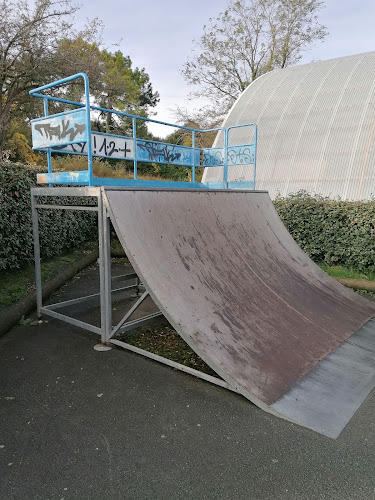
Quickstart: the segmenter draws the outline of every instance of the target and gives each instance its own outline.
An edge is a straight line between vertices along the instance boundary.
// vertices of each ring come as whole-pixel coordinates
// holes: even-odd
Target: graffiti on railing
[[[255,160],[255,148],[254,143],[250,145],[232,146],[228,148],[228,166],[254,164]],[[224,148],[211,148],[209,149],[203,149],[203,166],[207,167],[214,166],[224,166]]]
[[[39,132],[43,138],[45,135],[49,140],[53,141],[54,137],[58,137],[58,140],[66,139],[70,142],[75,140],[76,136],[80,134],[83,135],[86,129],[86,124],[78,124],[76,123],[71,126],[71,122],[68,118],[67,120],[62,120],[60,124],[56,126],[52,126],[51,123],[41,123],[35,124],[35,130]]]
[[[156,162],[161,161],[168,163],[172,163],[176,162],[181,159],[181,154],[178,150],[177,146],[173,145],[154,142],[148,141],[137,141],[137,148],[146,153],[145,160],[154,161]],[[145,156],[140,153],[139,157]]]
[[[98,157],[118,159],[125,159],[134,160],[134,141],[132,138],[94,132],[91,135],[92,155]],[[52,150],[57,152],[72,153],[83,155],[87,155],[87,142],[79,143],[53,147]]]
[[[254,145],[248,145],[244,146],[236,146],[228,148],[228,165],[254,164],[255,160],[255,150]]]
[[[224,163],[224,148],[211,148],[207,149],[203,149],[203,165],[204,167],[215,166],[222,166]]]
[[[152,141],[137,140],[137,160],[142,161],[189,166],[193,166],[193,153],[195,156],[195,165],[199,167],[199,150],[188,147],[171,144]]]
[[[75,110],[56,115],[52,115],[48,117],[31,121],[32,131],[33,146],[35,149],[40,148],[51,147],[66,144],[87,141],[86,112],[82,108],[81,110]]]
[[[91,139],[92,155],[98,157],[149,162],[161,163],[184,166],[208,167],[213,166],[224,166],[224,148],[208,148],[203,150],[167,143],[137,139],[136,159],[133,138],[97,132],[91,132]],[[35,149],[45,149],[50,146],[53,151],[63,153],[71,153],[87,156],[87,141],[76,141],[77,137],[86,133],[86,125],[78,122],[75,116],[74,121],[63,115],[57,115],[33,122],[33,145]],[[228,166],[255,164],[255,147],[253,143],[249,145],[234,146],[228,147]],[[200,151],[202,151],[202,162],[201,164]],[[83,113],[83,109],[75,113]],[[52,121],[59,118],[58,123]]]

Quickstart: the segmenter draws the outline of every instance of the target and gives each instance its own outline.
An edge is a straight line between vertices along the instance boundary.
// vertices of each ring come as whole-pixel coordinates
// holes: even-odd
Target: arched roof
[[[254,122],[258,124],[258,139],[256,189],[267,189],[273,198],[279,193],[283,196],[304,189],[310,192],[349,200],[368,199],[375,195],[375,51],[271,71],[255,80],[239,97],[225,119],[223,126]],[[251,180],[250,171],[245,166],[229,168],[229,180]],[[206,168],[203,181],[216,181],[222,178],[222,168]],[[238,129],[230,144],[246,143],[245,129]],[[217,146],[221,141],[219,136],[216,140]]]

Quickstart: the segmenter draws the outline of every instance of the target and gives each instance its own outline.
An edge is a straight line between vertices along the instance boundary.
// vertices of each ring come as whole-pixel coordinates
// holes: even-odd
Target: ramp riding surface
[[[339,284],[324,273],[308,258],[287,232],[277,214],[267,193],[250,191],[174,190],[136,190],[105,188],[106,201],[112,222],[130,260],[156,304],[180,335],[219,375],[248,399],[266,410],[335,438],[374,386],[375,328],[370,321],[375,316],[375,305]]]

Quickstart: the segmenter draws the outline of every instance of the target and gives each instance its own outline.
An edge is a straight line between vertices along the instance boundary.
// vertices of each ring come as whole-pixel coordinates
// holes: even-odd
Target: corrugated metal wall
[[[351,200],[368,199],[375,195],[375,52],[307,64],[275,71],[265,74],[250,85],[237,100],[224,121],[224,126],[253,122],[258,123],[258,140],[256,188],[268,190],[273,199],[278,193],[284,196],[302,189],[327,196]],[[245,166],[229,168],[229,181],[251,179],[251,169]],[[222,168],[206,168],[203,180],[208,182],[222,180]],[[249,142],[245,135],[246,128],[231,132],[230,144],[239,144]],[[218,136],[215,142],[220,145],[222,139]]]

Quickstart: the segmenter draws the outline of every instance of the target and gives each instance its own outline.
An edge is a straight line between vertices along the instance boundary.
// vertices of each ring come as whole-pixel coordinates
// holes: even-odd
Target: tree
[[[90,79],[90,89],[97,103],[104,104],[110,108],[131,112],[136,111],[146,114],[149,107],[155,106],[159,98],[158,93],[153,91],[148,75],[144,69],[132,68],[131,60],[118,51],[113,54],[107,50],[101,48],[101,36],[102,22],[97,19],[90,21],[80,33],[74,29],[74,15],[79,7],[70,0],[35,0],[31,8],[28,0],[0,0],[1,13],[0,27],[0,157],[7,144],[24,146],[25,142],[19,135],[13,137],[15,133],[25,135],[16,128],[23,121],[27,121],[28,117],[43,113],[43,104],[40,99],[30,98],[28,91],[42,85],[78,72],[86,72]],[[82,82],[78,82],[69,86],[69,97],[77,101],[81,100],[83,87]],[[50,103],[50,111],[58,110],[60,106]],[[59,94],[66,97],[66,88],[62,87]],[[108,118],[108,130],[111,124]]]
[[[101,54],[102,70],[98,84],[98,88],[93,90],[100,107],[117,110],[127,113],[147,116],[148,107],[156,106],[159,100],[159,94],[153,91],[148,74],[142,69],[136,68],[132,70],[132,62],[129,56],[124,56],[121,51],[117,51],[113,54],[104,49]],[[128,125],[129,121],[113,114],[107,112],[106,117],[106,132],[114,130],[123,124]]]
[[[243,90],[260,75],[277,68],[283,68],[297,63],[302,58],[302,52],[309,48],[314,42],[323,40],[327,34],[326,28],[318,23],[317,12],[324,6],[321,0],[231,0],[227,10],[214,19],[210,19],[210,24],[204,27],[202,37],[196,42],[192,57],[185,64],[182,70],[182,75],[189,84],[199,86],[198,90],[191,93],[191,97],[204,97],[215,104],[215,111],[218,116],[224,114]]]
[[[150,107],[154,107],[159,101],[159,92],[154,92],[150,79],[144,68],[132,68],[132,62],[130,57],[124,55],[119,49],[113,53],[105,49],[100,49],[97,43],[86,41],[79,36],[74,39],[63,39],[59,45],[59,59],[63,60],[66,68],[64,73],[84,71],[88,74],[90,81],[90,92],[97,106],[107,109],[120,111],[131,114],[135,114],[146,117]],[[95,124],[96,129],[107,133],[116,131],[131,134],[132,124],[130,120],[111,113],[101,112],[97,117]],[[83,85],[75,85],[71,98],[78,101],[83,97]],[[136,125],[142,128],[141,124]]]
[[[0,4],[1,13],[0,22],[0,153],[1,153],[12,114],[12,110],[17,110],[27,96],[27,92],[34,87],[47,81],[56,69],[57,62],[54,56],[60,39],[72,31],[72,18],[78,7],[69,0],[35,0],[32,10],[27,0],[2,0]]]

